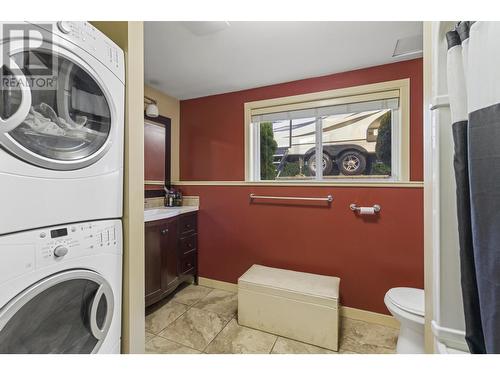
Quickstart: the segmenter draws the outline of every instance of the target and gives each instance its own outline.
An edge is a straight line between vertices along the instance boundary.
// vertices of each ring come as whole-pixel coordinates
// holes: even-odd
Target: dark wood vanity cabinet
[[[197,281],[197,213],[193,212],[170,218],[145,223],[145,301],[146,307],[159,301],[171,293],[183,282],[193,280]]]

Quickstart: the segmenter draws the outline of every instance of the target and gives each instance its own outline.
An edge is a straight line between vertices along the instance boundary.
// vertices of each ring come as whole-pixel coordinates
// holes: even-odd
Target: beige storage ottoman
[[[293,339],[332,350],[338,350],[339,278],[280,269],[258,265],[254,265],[238,279],[238,323],[242,325]]]

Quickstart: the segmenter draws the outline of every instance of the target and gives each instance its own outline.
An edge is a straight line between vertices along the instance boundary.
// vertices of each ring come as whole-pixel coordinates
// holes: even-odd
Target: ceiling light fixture
[[[231,26],[228,21],[186,21],[181,24],[193,34],[197,36],[204,36],[216,33],[221,31]]]

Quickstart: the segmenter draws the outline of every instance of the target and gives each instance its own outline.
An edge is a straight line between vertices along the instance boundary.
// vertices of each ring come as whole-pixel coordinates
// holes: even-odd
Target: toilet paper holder
[[[360,211],[362,207],[361,207],[354,203],[351,203],[349,207],[350,207],[351,211],[357,212],[355,211]],[[372,207],[375,213],[377,213],[381,211],[381,206],[377,204],[374,204]]]

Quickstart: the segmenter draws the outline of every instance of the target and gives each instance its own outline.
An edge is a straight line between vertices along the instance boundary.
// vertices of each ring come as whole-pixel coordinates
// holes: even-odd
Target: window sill
[[[306,181],[290,181],[286,182],[278,181],[177,181],[173,182],[173,185],[196,186],[290,186],[313,187],[384,187],[389,188],[393,187],[398,188],[424,188],[424,181],[379,181]]]

